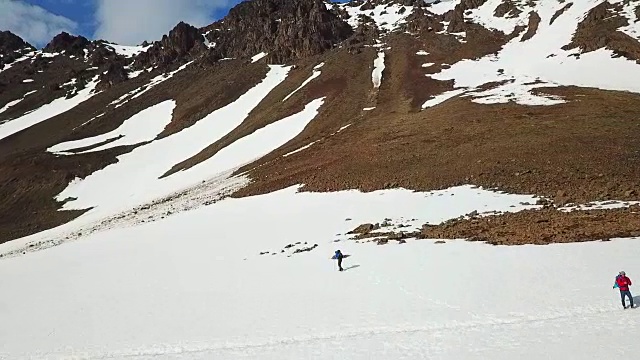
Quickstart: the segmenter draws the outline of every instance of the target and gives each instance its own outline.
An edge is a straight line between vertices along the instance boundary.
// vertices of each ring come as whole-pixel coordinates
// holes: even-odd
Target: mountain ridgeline
[[[185,155],[170,162],[151,181],[126,184],[133,195],[155,185],[164,191],[154,204],[140,203],[139,207],[156,206],[185,188],[221,176],[245,176],[251,180],[228,195],[238,197],[267,193],[302,183],[302,191],[372,190],[399,188],[428,191],[468,184],[514,193],[538,195],[544,212],[531,211],[498,220],[514,243],[545,243],[589,238],[593,233],[576,233],[585,221],[600,220],[598,237],[632,235],[632,206],[576,214],[557,210],[564,205],[640,200],[640,40],[640,0],[535,0],[364,0],[336,3],[319,0],[249,0],[237,5],[222,19],[199,29],[182,21],[160,39],[130,47],[61,32],[40,50],[9,31],[0,31],[0,243],[28,236],[70,222],[102,205],[72,206],[82,195],[62,195],[73,184],[87,180],[109,166],[124,166],[133,152],[146,152],[159,159],[177,153],[171,141],[210,121],[238,120],[220,133],[200,132]],[[263,152],[232,161],[220,160],[228,149],[317,109],[317,114],[291,137],[266,147]],[[495,230],[462,221],[443,229],[426,229],[422,232],[469,236],[469,229],[487,234]],[[543,237],[532,237],[529,229],[546,222],[554,223]],[[116,183],[106,181],[91,191],[113,193]],[[627,226],[615,221],[623,212]],[[174,180],[191,173],[189,182]],[[171,113],[155,113],[166,107]]]

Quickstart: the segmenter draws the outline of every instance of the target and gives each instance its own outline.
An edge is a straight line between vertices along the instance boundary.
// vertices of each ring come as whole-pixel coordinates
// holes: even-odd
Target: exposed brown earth
[[[625,237],[640,237],[640,207],[633,206],[625,209],[599,210],[586,210],[567,212],[554,209],[530,210],[514,213],[506,213],[501,215],[458,220],[454,220],[435,226],[425,225],[418,236],[422,238],[435,239],[467,239],[473,241],[482,241],[496,245],[544,244],[593,241]]]
[[[615,199],[636,200],[640,198],[636,190],[640,184],[640,140],[635,135],[640,127],[640,114],[636,111],[640,96],[635,94],[575,88],[555,88],[544,91],[569,99],[568,103],[554,106],[530,107],[511,104],[480,105],[461,98],[450,100],[435,108],[416,113],[390,111],[382,114],[371,113],[338,134],[303,151],[286,158],[276,157],[279,152],[252,165],[256,168],[250,172],[256,182],[239,192],[238,196],[266,192],[297,184],[305,184],[304,191],[333,191],[357,188],[366,191],[395,187],[423,190],[439,189],[469,183],[516,193],[536,194],[552,198],[560,203]],[[388,92],[401,93],[392,88],[380,89]],[[392,61],[389,76],[395,74]],[[388,85],[394,81],[387,78]]]
[[[521,41],[525,41],[531,39],[536,33],[541,19],[539,15],[535,12],[533,10],[529,15],[529,20],[527,29],[526,33],[522,36]]]
[[[552,23],[561,15],[566,11],[573,6],[573,2],[569,2],[562,8],[555,13],[554,14],[551,18],[550,20],[550,24],[554,24]]]

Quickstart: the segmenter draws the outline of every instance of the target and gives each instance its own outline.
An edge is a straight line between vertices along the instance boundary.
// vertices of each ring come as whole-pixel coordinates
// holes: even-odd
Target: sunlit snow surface
[[[295,187],[260,196],[227,200],[148,224],[104,231],[40,252],[0,260],[0,288],[4,289],[0,302],[0,359],[36,358],[127,359],[409,359],[520,359],[561,358],[602,359],[619,350],[620,331],[637,332],[640,323],[632,311],[623,314],[617,290],[611,288],[614,275],[623,268],[632,277],[640,272],[640,242],[633,240],[545,246],[502,247],[459,240],[438,244],[429,239],[381,246],[372,243],[357,244],[344,234],[363,222],[378,222],[387,217],[398,223],[438,222],[476,210],[516,211],[528,207],[520,204],[534,201],[532,197],[498,194],[466,186],[425,194],[400,189],[373,192],[297,193]],[[339,273],[330,258],[336,248],[351,256],[344,260],[345,272]],[[624,345],[625,354],[635,354],[640,348],[633,340]],[[294,250],[319,244],[313,251],[294,254]]]

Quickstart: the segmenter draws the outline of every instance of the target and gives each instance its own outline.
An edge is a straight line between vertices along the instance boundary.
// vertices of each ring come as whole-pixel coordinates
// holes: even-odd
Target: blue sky
[[[62,31],[82,35],[90,39],[98,38],[123,44],[132,45],[138,44],[145,40],[157,40],[181,20],[196,26],[206,25],[226,15],[228,9],[242,0],[0,0],[0,30],[9,30],[17,34],[37,47],[42,47],[54,36]]]

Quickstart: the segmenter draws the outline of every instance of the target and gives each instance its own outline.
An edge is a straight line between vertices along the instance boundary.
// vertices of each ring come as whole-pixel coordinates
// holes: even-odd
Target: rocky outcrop
[[[372,45],[376,43],[376,39],[380,38],[380,32],[374,21],[370,17],[363,15],[360,24],[356,29],[354,33],[345,43],[351,53],[358,53],[364,45]]]
[[[152,47],[145,52],[137,56],[135,60],[135,68],[144,68],[153,65],[162,67],[169,65],[174,62],[182,62],[181,60],[192,57],[201,53],[207,48],[204,45],[204,38],[198,29],[184,22],[180,22],[166,35],[159,41],[155,42]]]
[[[467,30],[467,25],[465,19],[465,11],[477,8],[484,4],[488,0],[463,0],[457,5],[456,5],[453,11],[445,14],[445,20],[450,22],[447,31],[450,33],[454,33],[463,32]]]
[[[509,0],[505,0],[499,5],[498,5],[494,11],[494,16],[498,17],[502,17],[513,18],[517,16],[523,12],[515,5],[513,1]]]
[[[53,39],[44,49],[45,52],[56,53],[60,53],[64,51],[67,55],[74,56],[84,56],[84,51],[91,43],[89,40],[82,36],[73,36],[66,32],[62,32],[54,37]]]
[[[214,50],[221,57],[248,57],[264,52],[269,54],[267,60],[271,62],[282,63],[295,59],[315,55],[332,48],[335,44],[344,40],[353,34],[352,28],[334,12],[328,10],[322,0],[256,0],[241,3],[230,10],[228,16],[206,28],[208,41],[217,43]]]
[[[6,55],[15,51],[21,50],[26,48],[33,49],[33,46],[23,40],[23,39],[9,31],[0,31],[0,55]]]
[[[116,62],[110,64],[107,70],[99,74],[99,82],[96,87],[98,91],[105,90],[128,79],[127,71],[121,63]]]
[[[409,32],[416,33],[421,31],[430,32],[438,32],[443,31],[444,27],[442,23],[443,19],[442,15],[437,15],[429,12],[428,7],[424,9],[420,8],[414,9],[413,13],[407,17],[407,29]]]
[[[618,56],[622,56],[630,60],[640,61],[640,45],[635,39],[624,33],[617,31],[620,27],[629,25],[628,20],[620,15],[621,8],[622,4],[613,4],[605,2],[595,6],[579,24],[570,44],[564,46],[563,49],[568,50],[579,48],[582,53],[590,52],[604,48],[611,50]]]
[[[521,41],[526,41],[532,38],[536,33],[541,19],[537,12],[532,11],[529,15],[529,20],[528,25],[527,32],[522,36]]]
[[[9,64],[15,61],[23,52],[34,50],[33,46],[26,42],[18,36],[8,31],[0,31],[0,69],[5,64]]]

